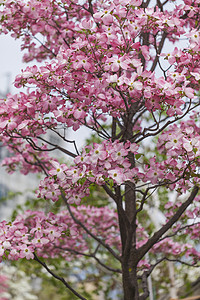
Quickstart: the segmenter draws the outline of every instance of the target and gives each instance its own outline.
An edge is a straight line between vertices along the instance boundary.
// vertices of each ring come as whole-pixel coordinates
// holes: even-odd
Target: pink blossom
[[[25,258],[29,260],[34,258],[33,251],[33,247],[29,246],[25,245],[27,244],[22,244],[19,248],[20,252],[19,257],[21,258]]]
[[[121,66],[122,70],[123,69],[127,70],[129,66],[129,62],[130,63],[128,59],[124,57],[111,57],[108,61],[111,66],[110,68],[112,70],[110,71],[117,72]]]
[[[54,168],[55,169],[51,169],[49,172],[50,175],[56,175],[60,180],[64,180],[65,179],[65,175],[60,164],[59,163],[55,161],[51,161],[51,163]]]
[[[122,171],[123,170],[117,169],[118,170],[112,169],[114,170],[109,170],[108,173],[111,179],[113,179],[114,182],[118,184],[124,183],[122,182],[125,180],[125,176]]]
[[[81,26],[85,29],[91,29],[93,26],[94,22],[92,20],[88,20],[84,19],[81,24]]]

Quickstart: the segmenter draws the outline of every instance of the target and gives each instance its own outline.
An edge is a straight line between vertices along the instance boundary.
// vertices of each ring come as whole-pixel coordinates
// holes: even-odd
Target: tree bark
[[[122,274],[123,284],[124,296],[124,300],[139,300],[139,295],[137,279],[137,267],[133,268],[130,270],[128,266],[128,265],[122,263]]]
[[[123,242],[122,249],[122,276],[123,280],[124,300],[139,300],[139,295],[137,277],[137,261],[138,261],[137,257],[136,242],[136,227],[137,229],[136,220],[136,200],[135,185],[133,182],[127,181],[125,184],[125,213],[127,217],[128,221],[128,227],[126,231],[126,239],[121,238]],[[124,136],[124,141],[131,140],[133,132],[132,126],[132,117],[134,113],[132,112],[129,116],[127,121],[127,125],[126,132]],[[134,154],[130,152],[128,155],[129,163],[130,161],[132,169],[135,165]],[[123,233],[120,234],[123,235]]]

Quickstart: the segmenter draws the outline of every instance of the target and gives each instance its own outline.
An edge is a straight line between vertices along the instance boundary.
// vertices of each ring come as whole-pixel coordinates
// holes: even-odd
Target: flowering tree
[[[13,154],[3,162],[10,173],[18,169],[25,175],[31,172],[45,174],[37,192],[38,198],[55,202],[62,198],[66,207],[56,214],[30,210],[19,216],[12,222],[3,221],[0,225],[0,256],[14,261],[20,258],[35,259],[53,276],[59,280],[80,299],[86,299],[63,278],[49,268],[43,259],[60,257],[68,261],[82,257],[91,257],[104,268],[121,276],[125,300],[146,299],[149,295],[148,277],[162,261],[175,261],[193,267],[198,265],[200,254],[195,246],[199,238],[200,230],[198,218],[200,211],[198,191],[200,179],[199,169],[200,149],[199,101],[200,67],[199,1],[184,0],[180,3],[175,1],[127,0],[101,1],[93,0],[38,0],[26,1],[1,0],[1,32],[22,40],[22,49],[28,50],[24,56],[25,63],[34,60],[44,63],[40,66],[29,66],[16,77],[14,85],[18,88],[27,87],[26,91],[0,100],[0,123],[1,141]],[[98,142],[86,145],[82,150],[78,149],[76,142],[66,139],[65,128],[71,128],[75,131],[84,126],[98,137]],[[91,192],[99,187],[109,196],[110,204],[96,207],[86,204]],[[165,220],[157,226],[151,222],[151,208],[156,205],[161,210]],[[104,263],[102,253],[111,255],[117,267]],[[50,131],[62,140],[62,144],[53,143],[47,138]],[[55,150],[59,150],[63,155],[62,163],[50,155]],[[71,157],[74,163],[66,164],[66,157]],[[74,150],[70,149],[67,144],[73,144]]]

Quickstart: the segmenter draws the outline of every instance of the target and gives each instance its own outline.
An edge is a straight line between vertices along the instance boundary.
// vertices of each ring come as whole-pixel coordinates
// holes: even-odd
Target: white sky
[[[9,73],[11,77],[10,80],[10,85],[11,91],[16,93],[17,91],[11,84],[14,80],[15,76],[20,73],[22,68],[26,68],[24,67],[27,65],[22,63],[22,53],[20,49],[20,41],[18,40],[14,40],[11,36],[7,35],[0,35],[0,92],[5,92],[7,88],[8,84],[8,75]]]

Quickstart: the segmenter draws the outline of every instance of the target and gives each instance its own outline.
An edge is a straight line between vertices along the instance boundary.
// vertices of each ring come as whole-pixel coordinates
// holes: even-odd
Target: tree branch
[[[56,274],[51,270],[49,268],[46,264],[47,263],[42,262],[37,256],[38,255],[34,254],[34,259],[44,267],[48,272],[49,273],[55,278],[63,283],[66,287],[68,289],[75,295],[80,299],[84,300],[88,300],[82,296],[76,291],[67,283],[63,277],[61,277]]]
[[[142,258],[152,247],[161,237],[161,236],[169,230],[178,220],[183,213],[187,208],[193,201],[197,194],[199,190],[199,187],[195,186],[192,191],[190,195],[186,201],[182,204],[172,218],[159,230],[155,233],[154,234],[144,245],[137,249],[137,253],[138,257],[137,256],[138,263]]]
[[[57,149],[74,158],[77,156],[77,155],[68,150],[65,149],[58,145],[56,145],[48,141],[41,137],[39,137],[37,138],[45,142],[50,145],[55,147],[55,149]],[[40,149],[39,146],[38,148]]]
[[[156,44],[156,39],[155,42],[156,56],[154,60],[151,68],[151,72],[153,72],[155,69],[159,59],[159,56],[161,52],[164,45],[165,40],[167,36],[167,33],[165,32],[164,31],[160,42],[159,45],[158,50]]]
[[[170,238],[177,235],[179,233],[184,230],[194,226],[196,225],[200,225],[200,222],[196,222],[196,223],[191,224],[183,226],[184,227],[181,227],[174,232],[174,233],[167,235],[157,241],[159,242],[167,238]]]
[[[91,232],[88,229],[82,222],[75,217],[71,210],[70,206],[67,201],[67,200],[62,192],[61,195],[64,201],[71,216],[74,222],[82,227],[86,233],[90,236],[105,248],[119,261],[121,261],[121,259],[113,249],[101,239],[96,236]]]
[[[60,247],[56,246],[56,248],[58,248],[62,250],[70,252],[74,254],[83,256],[91,258],[93,258],[103,267],[109,271],[117,273],[121,273],[123,272],[119,269],[115,269],[108,266],[104,264],[101,260],[97,258],[95,254],[96,254],[96,250],[92,253],[87,253],[89,254],[81,252],[80,252],[76,250],[65,247]]]

